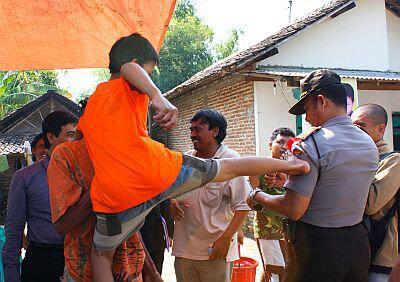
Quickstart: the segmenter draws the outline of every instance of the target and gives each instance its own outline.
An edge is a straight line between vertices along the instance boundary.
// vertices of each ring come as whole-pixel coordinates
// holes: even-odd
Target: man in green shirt
[[[274,274],[279,276],[279,280],[282,280],[282,276],[285,265],[283,254],[286,248],[284,238],[282,227],[282,216],[269,210],[264,209],[264,210],[257,212],[254,223],[254,235],[258,243],[263,260],[265,271],[262,276],[261,281],[269,281],[272,275]],[[286,174],[274,174],[264,175],[257,177],[250,177],[250,182],[253,188],[257,187],[263,190],[263,192],[273,195],[283,195],[285,190],[282,187],[286,179]],[[291,129],[282,127],[273,131],[269,141],[269,146],[271,153],[271,157],[279,159],[288,149],[287,143],[290,138],[295,137],[295,135]]]

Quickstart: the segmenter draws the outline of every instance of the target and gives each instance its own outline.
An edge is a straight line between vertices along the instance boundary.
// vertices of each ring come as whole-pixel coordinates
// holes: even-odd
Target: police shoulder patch
[[[294,156],[300,156],[303,152],[304,151],[302,146],[301,143],[301,142],[305,140],[310,136],[319,130],[322,127],[312,127],[311,129],[301,134],[294,138],[290,138],[288,141],[288,147]]]
[[[303,152],[303,150],[297,146],[295,144],[292,150],[292,153],[294,156],[298,156],[302,154]]]
[[[316,132],[322,128],[320,127],[313,127],[309,129],[309,130],[302,133],[295,138],[297,138],[301,140],[305,140],[309,137]]]

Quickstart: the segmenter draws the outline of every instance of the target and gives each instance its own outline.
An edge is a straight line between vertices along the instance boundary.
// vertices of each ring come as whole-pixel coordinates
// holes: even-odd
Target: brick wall
[[[237,151],[242,155],[255,155],[256,150],[255,143],[254,101],[254,83],[250,81],[245,81],[244,78],[236,77],[228,77],[191,92],[186,93],[170,101],[180,110],[180,118],[178,127],[172,131],[168,133],[167,144],[169,148],[181,151],[186,151],[192,148],[189,131],[189,119],[199,110],[205,108],[212,108],[218,110],[224,115],[228,122],[227,135],[224,144]]]

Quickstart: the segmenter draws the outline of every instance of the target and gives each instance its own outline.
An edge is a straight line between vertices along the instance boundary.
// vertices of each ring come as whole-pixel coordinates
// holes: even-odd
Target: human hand
[[[400,281],[400,256],[395,263],[395,264],[391,272],[391,274],[389,278],[388,282],[393,282]]]
[[[164,281],[161,276],[158,272],[159,271],[147,271],[145,269],[142,273],[143,282],[162,282]]]
[[[286,151],[288,152],[283,155],[282,154],[282,159],[287,161],[290,166],[291,167],[283,171],[287,174],[292,175],[299,175],[308,173],[310,170],[310,165],[305,161],[300,159],[295,156],[289,151]]]
[[[283,187],[286,182],[287,178],[287,175],[284,173],[276,173],[274,186],[272,187]]]
[[[260,185],[258,176],[250,176],[249,178],[249,182],[250,186],[254,189],[258,187],[260,186],[258,185]]]
[[[186,204],[185,204],[182,202],[175,199],[171,199],[170,202],[170,212],[173,218],[178,221],[184,220],[184,212],[181,206],[188,207],[190,207]]]
[[[225,259],[227,256],[230,246],[231,240],[230,238],[220,237],[214,243],[212,247],[212,251],[210,256],[209,259],[212,260],[216,260]]]
[[[251,197],[248,197],[246,201],[247,204],[252,210],[257,211],[261,211],[263,209],[262,205],[261,205],[253,200]]]
[[[179,113],[178,114],[178,109],[173,105],[160,93],[159,94],[154,96],[152,99],[152,106],[156,114],[153,117],[155,121],[161,125],[164,129],[169,130],[175,128],[177,125]]]
[[[271,187],[275,187],[276,177],[277,173],[271,173],[264,175],[265,186],[269,188]]]

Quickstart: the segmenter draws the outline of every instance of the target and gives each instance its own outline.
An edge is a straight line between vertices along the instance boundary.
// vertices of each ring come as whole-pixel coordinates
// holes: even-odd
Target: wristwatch
[[[253,190],[252,188],[249,194],[249,197],[254,200],[255,195],[259,192],[262,192],[262,190],[258,188],[254,188]]]
[[[255,211],[261,211],[263,208],[263,206],[255,201],[254,196],[255,198],[255,196],[258,192],[262,192],[262,190],[258,188],[257,188],[250,190],[249,198],[251,198],[255,203],[253,207],[251,208]]]

